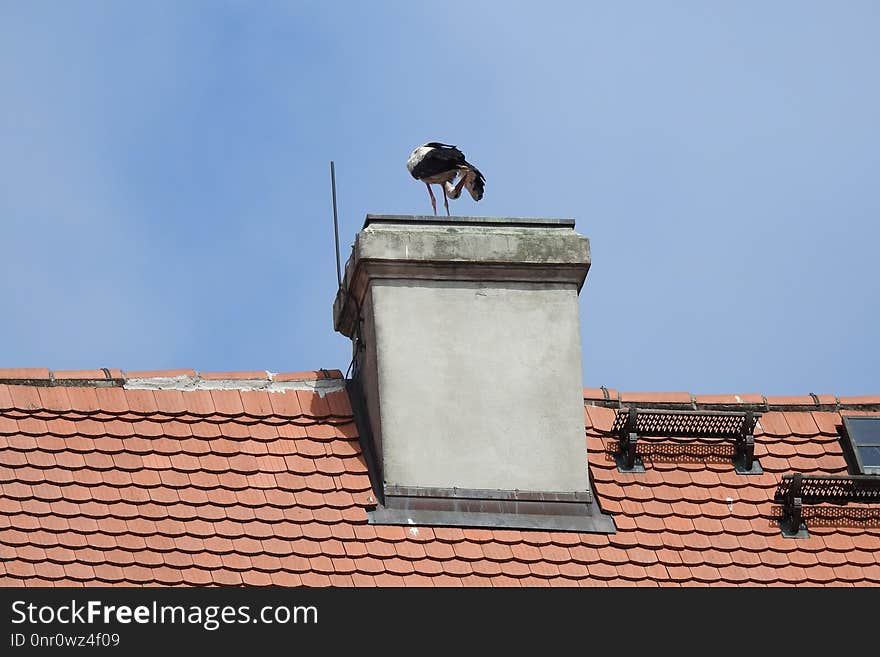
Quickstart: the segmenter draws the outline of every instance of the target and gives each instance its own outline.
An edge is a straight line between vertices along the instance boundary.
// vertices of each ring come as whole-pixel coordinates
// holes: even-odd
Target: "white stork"
[[[483,197],[485,178],[478,169],[466,161],[464,154],[456,146],[435,142],[429,142],[416,148],[407,160],[407,169],[414,178],[426,184],[431,200],[434,215],[437,215],[436,200],[431,189],[431,184],[437,184],[441,186],[444,196],[444,204],[449,217],[448,198],[457,199],[461,195],[462,186],[466,188],[474,200],[478,201]],[[459,180],[453,186],[452,181],[459,175]]]

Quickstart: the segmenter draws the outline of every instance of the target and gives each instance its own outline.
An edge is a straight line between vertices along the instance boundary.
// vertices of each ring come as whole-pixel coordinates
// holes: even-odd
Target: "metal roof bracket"
[[[735,441],[736,451],[733,461],[736,473],[744,475],[754,475],[763,474],[763,470],[754,456],[755,445],[754,430],[756,425],[757,419],[752,411],[747,411],[739,434]]]
[[[636,432],[637,418],[637,408],[629,408],[627,414],[626,422],[619,433],[618,444],[618,451],[615,455],[615,459],[617,466],[619,472],[636,473],[645,473],[644,465],[641,458],[637,454],[637,443],[638,437]]]
[[[802,483],[802,474],[795,474],[792,478],[791,486],[784,496],[782,505],[783,515],[780,524],[783,536],[787,538],[809,538],[809,532],[803,520],[802,513],[803,499],[800,494]]]

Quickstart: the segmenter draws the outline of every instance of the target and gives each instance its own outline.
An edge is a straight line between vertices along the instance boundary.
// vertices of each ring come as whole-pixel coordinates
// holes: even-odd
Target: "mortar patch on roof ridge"
[[[126,379],[123,388],[129,390],[173,390],[182,391],[213,390],[232,390],[247,391],[284,392],[290,390],[303,390],[317,392],[321,397],[330,392],[335,392],[345,389],[345,379],[307,379],[291,381],[271,381],[267,379],[204,379],[198,375],[192,376],[137,378]]]

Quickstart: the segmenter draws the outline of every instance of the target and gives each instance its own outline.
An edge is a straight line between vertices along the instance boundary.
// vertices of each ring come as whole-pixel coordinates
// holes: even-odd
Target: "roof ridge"
[[[253,390],[320,389],[325,390],[341,388],[345,379],[339,369],[276,373],[268,370],[233,372],[199,372],[192,369],[134,371],[127,372],[119,369],[69,370],[50,370],[46,368],[0,368],[0,384],[46,387],[68,386],[81,387],[122,387],[128,389],[181,390],[203,390],[220,389]]]
[[[835,395],[810,393],[805,395],[771,396],[756,394],[695,395],[687,392],[667,392],[629,393],[603,387],[599,388],[583,388],[583,398],[592,405],[608,408],[621,408],[627,406],[676,410],[748,410],[768,412],[773,411],[825,411],[838,412],[843,410],[880,411],[880,395],[867,395],[839,397]]]

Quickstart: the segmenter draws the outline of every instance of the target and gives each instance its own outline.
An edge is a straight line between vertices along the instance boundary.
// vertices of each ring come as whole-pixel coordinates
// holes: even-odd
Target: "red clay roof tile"
[[[484,558],[483,552],[479,544],[463,541],[463,542],[454,544],[453,547],[458,558],[468,561],[476,561]]]
[[[269,394],[269,400],[274,414],[281,417],[294,418],[300,417],[305,414],[300,403],[296,391],[288,390],[290,391],[278,392]]]
[[[341,379],[343,374],[338,370],[316,370],[314,371],[292,372],[273,374],[272,380],[278,382],[305,381],[310,381],[328,379]]]
[[[798,436],[812,436],[821,433],[811,413],[797,412],[785,412],[783,415],[792,433]]]
[[[239,416],[244,414],[244,409],[239,391],[234,389],[230,390],[222,390],[216,389],[210,391],[214,406],[216,412],[222,415],[231,416]]]
[[[164,414],[173,415],[184,415],[189,412],[186,399],[183,392],[178,390],[155,390],[151,391],[158,410]]]
[[[877,583],[880,582],[880,563],[876,563],[864,566],[863,567],[863,573],[867,581],[871,582],[871,586],[876,586]]]
[[[109,370],[105,371],[100,369],[95,370],[54,370],[53,377],[55,382],[95,381],[117,379],[122,379],[122,372],[119,370]]]
[[[518,561],[528,563],[539,561],[543,558],[541,550],[537,547],[523,543],[511,546],[512,552],[514,556]]]
[[[11,385],[6,387],[12,401],[12,407],[18,410],[23,411],[36,410],[42,408],[42,403],[39,396],[38,388],[24,385]]]
[[[583,388],[583,399],[587,400],[606,401],[617,401],[619,397],[618,391],[612,389],[602,388]]]
[[[139,415],[149,415],[157,413],[159,409],[152,390],[126,390],[126,399],[130,412]]]
[[[347,393],[342,390],[325,393],[325,399],[329,408],[330,415],[336,417],[346,417],[352,415],[352,410]]]
[[[31,381],[45,381],[50,380],[51,376],[48,368],[4,368],[0,370],[0,380],[7,380],[16,381],[20,380]]]
[[[494,578],[501,575],[502,571],[501,566],[496,562],[485,560],[481,560],[472,563],[473,571],[477,575]]]
[[[694,394],[694,400],[697,405],[719,405],[734,406],[743,403],[740,396],[733,394]]]
[[[494,542],[483,545],[483,552],[487,559],[498,562],[506,562],[511,561],[514,557],[513,553],[509,545],[497,542]]]
[[[557,577],[560,573],[557,564],[544,561],[529,563],[530,572],[534,575],[543,578]]]
[[[517,560],[510,560],[508,561],[499,562],[502,574],[510,577],[523,578],[530,575],[530,570],[528,564]]]
[[[841,406],[880,406],[880,395],[864,395],[862,396],[848,396],[839,398],[839,402]]]
[[[787,436],[792,433],[785,419],[785,414],[778,411],[775,411],[762,414],[758,422],[763,433],[773,436]]]
[[[248,372],[201,372],[200,377],[206,380],[268,380],[268,375],[266,371],[250,371]]]
[[[816,401],[811,395],[801,395],[799,396],[772,396],[766,398],[768,406],[773,407],[783,406],[784,407],[795,406],[816,407]]]
[[[541,548],[541,552],[543,559],[549,562],[557,564],[565,563],[571,561],[571,556],[569,550],[564,547],[551,544]]]
[[[240,396],[244,413],[250,416],[264,418],[273,415],[273,409],[269,397],[270,393],[263,391],[241,391]]]
[[[10,393],[9,386],[5,384],[0,384],[0,411],[8,411],[14,408],[14,404]]]
[[[69,411],[73,408],[65,387],[43,387],[37,388],[38,394],[43,408],[55,411]]]
[[[660,392],[656,393],[621,393],[620,397],[621,403],[627,404],[652,403],[691,404],[692,401],[690,393],[684,392]]]
[[[172,370],[158,370],[136,371],[126,371],[124,375],[126,379],[164,378],[171,378],[188,377],[193,378],[197,376],[196,370],[190,369],[174,369]]]
[[[632,563],[644,566],[649,566],[658,562],[657,552],[653,550],[649,550],[642,547],[635,547],[627,549],[627,554],[628,554]]]
[[[317,392],[301,390],[295,391],[301,407],[306,415],[316,418],[322,418],[330,415],[330,407],[327,399]]]
[[[610,431],[616,418],[616,411],[612,409],[598,406],[593,406],[587,405],[585,409],[590,421],[591,426],[603,432]]]
[[[590,564],[587,569],[587,571],[590,577],[606,580],[616,578],[618,574],[616,566],[602,561],[594,564]]]

